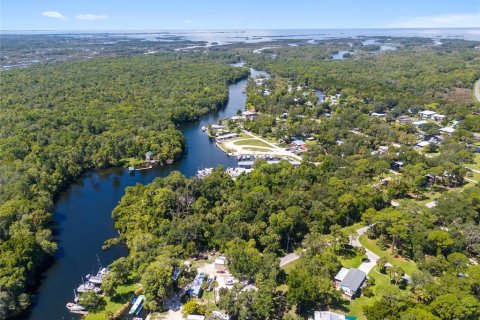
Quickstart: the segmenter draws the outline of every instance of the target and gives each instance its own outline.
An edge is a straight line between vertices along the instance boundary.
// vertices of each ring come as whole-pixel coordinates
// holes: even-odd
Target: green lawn
[[[352,258],[348,258],[340,256],[340,260],[343,267],[348,268],[358,268],[362,262],[363,257],[358,255]]]
[[[300,259],[297,259],[288,264],[281,268],[285,271],[286,274],[290,274],[291,271],[296,268],[300,261]]]
[[[114,313],[122,307],[124,303],[128,302],[128,301],[134,294],[135,290],[139,288],[139,284],[133,284],[128,286],[119,286],[117,289],[117,297],[121,298],[114,299],[117,301],[112,301],[111,297],[105,297],[106,304],[105,309],[97,313],[90,313],[83,318],[86,320],[106,320],[105,311],[111,311]]]
[[[407,274],[411,275],[414,271],[418,270],[415,262],[402,257],[396,257],[391,254],[391,250],[384,251],[378,247],[375,240],[369,239],[364,233],[359,239],[360,243],[368,249],[380,256],[385,256],[391,264],[400,266]]]
[[[378,294],[386,287],[391,286],[389,277],[385,275],[380,274],[373,269],[368,275],[371,280],[371,278],[375,279],[375,284],[372,289],[373,289],[374,295],[373,297],[367,297],[363,296],[363,295],[356,299],[351,301],[349,305],[347,305],[347,310],[348,308],[347,314],[356,316],[358,320],[364,320],[367,318],[363,314],[362,307],[371,304],[378,299]],[[344,310],[340,312],[345,313]]]
[[[249,139],[239,140],[234,142],[235,145],[244,146],[249,146],[266,147],[271,147],[263,141],[256,139],[251,138],[253,139]]]

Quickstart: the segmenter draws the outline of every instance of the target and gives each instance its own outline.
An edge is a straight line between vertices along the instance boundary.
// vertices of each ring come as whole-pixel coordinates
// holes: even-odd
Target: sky
[[[404,0],[400,1],[378,0],[288,0],[239,0],[235,1],[225,0],[43,0],[0,0],[0,30],[171,30],[182,29],[186,30],[229,29],[296,29],[379,28],[437,28],[460,27],[480,27],[480,0]]]

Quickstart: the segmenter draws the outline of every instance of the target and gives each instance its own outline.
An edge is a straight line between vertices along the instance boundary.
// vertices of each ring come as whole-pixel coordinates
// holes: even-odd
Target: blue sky
[[[394,27],[480,27],[480,0],[404,0],[400,1],[378,0],[345,0],[341,1],[311,0],[239,0],[235,1],[225,0],[178,0],[172,1],[150,0],[0,0],[0,30],[103,30],[188,29],[279,29],[312,28],[371,28]]]

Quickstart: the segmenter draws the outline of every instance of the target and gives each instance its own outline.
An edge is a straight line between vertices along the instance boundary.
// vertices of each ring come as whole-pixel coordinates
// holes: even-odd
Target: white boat
[[[208,129],[204,126],[202,126],[201,130],[204,132]]]
[[[85,311],[86,309],[86,308],[78,304],[74,303],[68,303],[67,302],[66,307],[69,311]]]
[[[93,291],[97,293],[100,293],[101,291],[101,289],[95,286],[95,284],[89,281],[87,281],[79,286],[76,290],[77,290],[77,292],[83,293],[89,291]]]

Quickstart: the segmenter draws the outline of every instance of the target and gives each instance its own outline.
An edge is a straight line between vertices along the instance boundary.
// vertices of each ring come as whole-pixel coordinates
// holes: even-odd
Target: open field
[[[236,145],[241,146],[250,146],[265,147],[267,148],[271,146],[260,140],[252,138],[249,139],[245,139],[239,140],[232,142]]]
[[[450,102],[454,102],[461,103],[471,102],[473,97],[472,91],[471,89],[463,88],[455,88],[446,96],[446,100]]]

